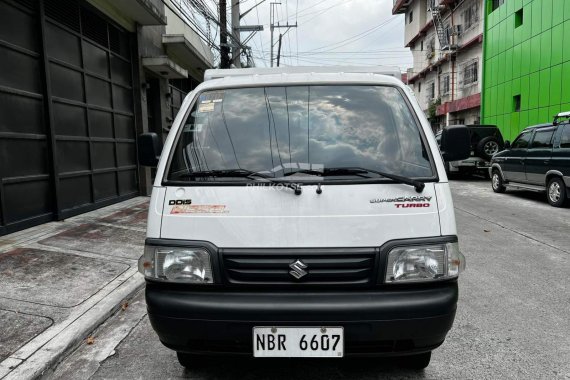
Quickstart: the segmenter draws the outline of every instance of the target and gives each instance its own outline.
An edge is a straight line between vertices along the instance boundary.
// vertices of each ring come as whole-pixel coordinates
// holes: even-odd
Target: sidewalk
[[[137,260],[142,253],[145,236],[147,211],[149,198],[139,197],[121,203],[68,219],[62,222],[53,222],[8,235],[0,237],[0,330],[0,379],[25,379],[38,377],[48,368],[56,363],[72,349],[83,342],[94,329],[102,323],[138,290],[142,288],[144,279],[137,271]]]

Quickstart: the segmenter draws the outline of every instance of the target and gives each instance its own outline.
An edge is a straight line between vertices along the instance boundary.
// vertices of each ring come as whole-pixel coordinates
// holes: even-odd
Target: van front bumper
[[[252,329],[256,326],[340,326],[344,328],[345,355],[369,355],[388,356],[412,354],[430,351],[442,344],[453,323],[458,296],[457,281],[452,281],[421,288],[412,287],[362,291],[338,292],[300,292],[280,291],[270,292],[200,291],[171,288],[147,281],[146,298],[149,319],[161,342],[168,347],[179,352],[210,354],[253,354]]]

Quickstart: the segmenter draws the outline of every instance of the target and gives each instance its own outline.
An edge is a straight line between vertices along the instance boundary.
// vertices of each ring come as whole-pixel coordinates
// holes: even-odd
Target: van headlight
[[[166,247],[145,246],[145,250],[138,262],[139,271],[147,278],[171,282],[179,282],[199,284],[208,284],[213,283],[212,270],[210,255],[208,251],[202,248]]]
[[[388,256],[385,283],[420,282],[449,279],[458,277],[459,273],[465,269],[465,257],[459,250],[458,242],[451,243],[439,244],[421,246],[397,247],[391,250]]]

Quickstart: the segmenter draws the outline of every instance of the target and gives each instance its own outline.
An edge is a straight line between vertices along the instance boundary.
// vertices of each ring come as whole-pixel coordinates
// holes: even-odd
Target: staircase
[[[441,15],[441,11],[442,7],[439,4],[439,0],[430,0],[430,9],[432,17],[440,45],[441,51],[450,50],[450,41],[449,36],[445,29]]]

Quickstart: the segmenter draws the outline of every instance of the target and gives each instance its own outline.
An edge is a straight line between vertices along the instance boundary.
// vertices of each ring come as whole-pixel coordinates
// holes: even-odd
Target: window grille
[[[462,75],[462,85],[464,86],[468,86],[478,82],[478,63],[477,59],[467,63],[463,66]]]

